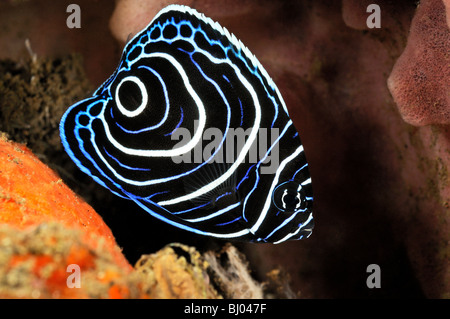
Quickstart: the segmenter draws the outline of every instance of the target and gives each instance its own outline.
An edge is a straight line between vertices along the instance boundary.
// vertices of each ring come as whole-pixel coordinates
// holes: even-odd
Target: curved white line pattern
[[[185,219],[185,221],[194,223],[197,222],[202,222],[213,218],[221,215],[239,206],[240,204],[240,202],[236,203],[235,203],[214,213],[202,217],[191,219]]]
[[[290,239],[291,238],[296,235],[302,230],[306,230],[304,228],[300,227],[298,227],[295,231],[288,234],[284,237],[280,239],[277,241],[273,242],[273,244],[278,244]],[[308,219],[303,223],[306,225],[313,220],[313,217],[311,213],[308,217]]]
[[[163,206],[176,204],[184,201],[189,200],[204,194],[212,190],[224,182],[230,177],[231,177],[239,166],[244,160],[252,144],[256,139],[260,127],[261,117],[261,106],[257,95],[251,84],[247,80],[236,66],[231,64],[227,62],[235,71],[240,80],[250,94],[253,100],[255,108],[255,120],[250,134],[247,140],[238,156],[235,161],[226,172],[214,181],[191,193],[180,197],[169,200],[158,202],[158,204]]]
[[[163,89],[164,98],[166,106],[164,115],[160,122],[152,126],[148,126],[144,128],[135,131],[129,130],[127,130],[122,127],[120,128],[123,130],[127,133],[130,133],[135,134],[150,131],[158,128],[162,125],[164,124],[168,117],[170,110],[170,102],[168,94],[166,85],[160,74],[158,73],[153,69],[149,67],[143,65],[138,67],[138,69],[144,69],[151,72],[151,73],[157,77]],[[117,88],[116,91],[117,93]]]
[[[120,112],[124,115],[128,117],[134,117],[142,113],[146,107],[148,102],[148,95],[147,90],[144,84],[138,77],[134,76],[130,76],[123,78],[117,86],[115,94],[115,100],[118,108]],[[135,110],[131,111],[125,108],[122,104],[121,100],[119,96],[119,91],[124,82],[128,81],[134,82],[139,88],[142,96],[142,101],[140,105]]]
[[[176,227],[202,235],[208,236],[225,239],[237,238],[245,236],[251,232],[246,228],[236,232],[230,233],[216,233],[205,231],[192,227],[177,222],[167,218],[153,211],[148,209],[143,203],[136,199],[132,198],[137,204],[151,215],[156,218]]]
[[[125,154],[149,157],[169,157],[181,155],[193,149],[200,140],[205,127],[206,115],[204,106],[200,98],[192,87],[182,66],[170,55],[163,53],[142,54],[144,58],[160,57],[165,58],[175,66],[185,82],[186,87],[195,100],[199,110],[200,115],[198,128],[191,140],[182,147],[169,150],[139,150],[127,148],[114,139],[109,129],[109,125],[105,120],[104,115],[99,116],[105,127],[105,131],[108,138],[114,146]],[[216,180],[189,194],[168,200],[156,203],[162,206],[172,205],[195,198],[207,193],[212,190],[232,176],[241,163],[243,162],[252,144],[256,139],[260,127],[261,117],[261,106],[257,94],[250,83],[242,74],[238,67],[225,60],[218,59],[213,57],[206,52],[202,52],[214,63],[227,63],[234,69],[236,74],[250,94],[253,100],[253,104],[255,107],[255,120],[251,132],[246,141],[236,160],[225,173]],[[120,175],[104,158],[95,144],[93,143],[98,155],[113,174],[121,181],[131,185],[140,186],[144,186],[153,185],[165,182],[171,178],[155,179],[144,181],[137,181],[126,178]]]
[[[171,157],[186,153],[193,149],[198,142],[200,141],[205,127],[206,119],[206,114],[205,107],[199,96],[197,94],[190,83],[189,78],[181,65],[177,60],[170,55],[157,52],[159,53],[152,53],[147,55],[147,57],[159,57],[168,60],[176,68],[183,80],[186,88],[197,105],[199,116],[198,123],[198,127],[191,140],[186,144],[178,148],[166,150],[151,150],[135,149],[127,147],[118,142],[112,135],[108,124],[104,117],[104,111],[99,115],[99,119],[101,119],[105,128],[105,132],[108,139],[113,144],[115,148],[128,155],[147,157]],[[118,173],[113,170],[114,174]],[[149,185],[154,183],[150,183]]]
[[[278,88],[272,79],[256,57],[251,52],[234,34],[229,32],[228,29],[222,26],[217,22],[208,17],[201,13],[187,6],[181,5],[173,4],[161,9],[144,29],[146,30],[162,15],[168,12],[173,11],[178,11],[181,13],[188,13],[200,20],[203,21],[224,36],[229,39],[232,44],[238,49],[242,50],[247,58],[249,58],[253,65],[258,68],[261,73],[268,83],[276,92],[279,98],[284,111],[288,114],[288,110],[284,101],[280,93]],[[140,32],[133,36],[133,38],[127,43],[133,43],[136,37],[140,36],[142,34]],[[124,48],[127,49],[128,45]]]
[[[293,153],[282,161],[277,170],[271,186],[269,192],[269,194],[271,194],[278,183],[279,177],[281,173],[287,164],[296,157],[303,152],[304,148],[301,144]],[[266,217],[269,208],[271,204],[271,196],[267,196],[264,206],[257,220],[254,225],[250,228],[250,232],[254,234],[257,232],[263,221]]]

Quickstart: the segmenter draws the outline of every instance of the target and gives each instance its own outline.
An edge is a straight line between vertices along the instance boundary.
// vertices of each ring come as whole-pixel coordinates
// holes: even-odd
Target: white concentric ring
[[[123,78],[117,86],[115,94],[115,100],[118,108],[120,112],[124,115],[128,117],[134,117],[139,115],[146,108],[148,101],[148,95],[147,90],[144,84],[138,77],[134,76],[130,76]],[[131,111],[127,109],[122,105],[119,94],[119,91],[123,83],[129,81],[133,82],[139,87],[142,97],[142,101],[140,105],[135,110]]]
[[[206,112],[205,107],[200,98],[191,85],[188,77],[181,64],[174,58],[171,55],[163,53],[153,53],[144,56],[150,58],[156,57],[165,59],[173,65],[179,73],[183,80],[186,89],[194,101],[198,110],[199,116],[198,120],[199,122],[197,129],[191,139],[188,143],[180,147],[166,150],[162,149],[156,150],[136,149],[127,147],[123,145],[114,138],[110,130],[108,123],[104,118],[104,114],[100,114],[99,118],[102,122],[104,126],[106,136],[111,144],[118,150],[125,154],[144,157],[171,157],[180,155],[188,152],[194,148],[201,139],[206,123]],[[101,157],[100,153],[96,147],[96,152]],[[109,169],[115,173],[111,168]]]

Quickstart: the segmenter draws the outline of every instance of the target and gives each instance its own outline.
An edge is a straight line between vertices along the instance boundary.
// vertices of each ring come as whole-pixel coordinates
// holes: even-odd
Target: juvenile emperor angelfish
[[[187,6],[170,5],[158,13],[151,23],[126,44],[118,67],[109,79],[100,86],[92,96],[71,106],[63,116],[60,125],[60,134],[65,150],[80,169],[115,194],[132,201],[153,216],[174,226],[199,234],[229,240],[276,243],[309,237],[313,228],[311,179],[303,147],[279,90],[260,63],[240,41],[217,23]]]

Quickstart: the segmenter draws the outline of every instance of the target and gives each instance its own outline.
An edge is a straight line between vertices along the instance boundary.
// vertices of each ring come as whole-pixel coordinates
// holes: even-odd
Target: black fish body
[[[60,128],[62,142],[67,152],[79,168],[97,182],[117,195],[131,200],[153,216],[177,227],[199,234],[230,240],[279,243],[288,240],[308,237],[313,229],[311,180],[303,147],[278,89],[259,62],[241,42],[218,24],[193,9],[184,6],[172,5],[159,12],[150,24],[127,43],[116,71],[92,96],[71,106],[62,117]]]

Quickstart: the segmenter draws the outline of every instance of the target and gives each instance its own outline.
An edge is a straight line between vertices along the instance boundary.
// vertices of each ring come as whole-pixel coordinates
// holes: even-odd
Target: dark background
[[[439,152],[449,141],[448,125],[413,126],[404,121],[388,89],[387,80],[395,63],[406,46],[412,19],[416,11],[416,1],[377,1],[381,8],[381,29],[370,29],[365,26],[367,1],[254,1],[183,1],[219,22],[241,39],[260,60],[279,87],[305,147],[313,181],[315,229],[310,239],[276,245],[235,244],[245,253],[256,278],[262,281],[272,268],[281,267],[290,275],[292,288],[304,298],[396,298],[449,297],[448,227],[449,207],[445,191],[448,187],[446,171],[448,159],[439,157]],[[66,28],[66,8],[72,1],[29,0],[25,1],[1,1],[0,6],[0,58],[22,60],[28,56],[23,42],[29,38],[33,50],[38,56],[59,57],[76,52],[84,57],[84,68],[93,89],[106,80],[116,67],[123,45],[112,36],[109,25],[114,8],[113,0],[77,1],[82,11],[80,30]],[[168,243],[179,242],[195,246],[202,251],[221,247],[225,242],[192,235],[159,222],[130,202],[113,196],[78,171],[61,148],[48,162],[67,163],[62,177],[96,209],[110,227],[128,259],[133,263],[143,254],[154,252]],[[153,1],[135,16],[123,17],[129,20],[149,20],[141,25],[147,24],[166,1]],[[370,263],[381,266],[381,289],[370,289],[366,287],[367,267]]]

